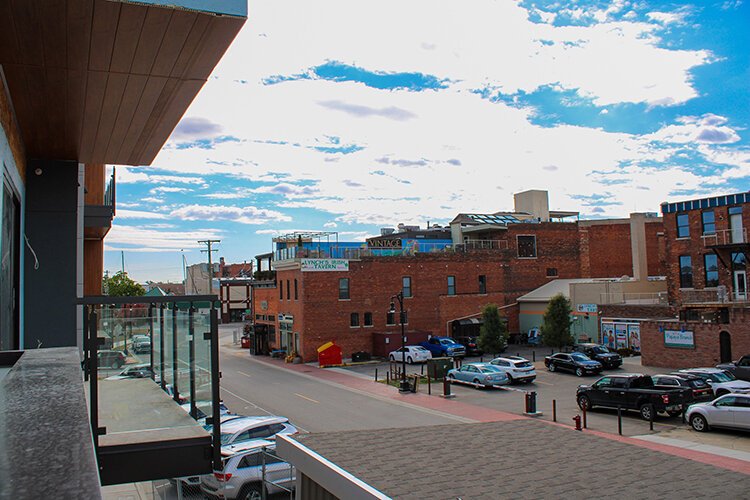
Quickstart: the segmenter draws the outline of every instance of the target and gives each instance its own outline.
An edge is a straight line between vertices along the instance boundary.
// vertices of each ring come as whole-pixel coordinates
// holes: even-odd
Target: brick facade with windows
[[[261,300],[275,301],[276,316],[293,317],[292,332],[298,335],[298,352],[306,362],[316,359],[318,346],[331,341],[342,347],[345,358],[358,351],[373,352],[373,335],[399,332],[398,313],[389,316],[391,297],[406,287],[404,306],[407,312],[406,331],[450,335],[453,320],[479,314],[485,304],[496,303],[508,321],[510,332],[518,332],[518,307],[514,304],[518,297],[557,278],[614,277],[633,273],[628,224],[619,223],[611,232],[619,238],[614,247],[604,244],[606,220],[584,226],[574,223],[525,223],[509,224],[501,237],[503,244],[491,250],[421,253],[410,256],[380,256],[348,261],[349,271],[302,271],[298,259],[274,262],[278,287],[273,289],[254,288]],[[290,348],[292,337],[285,338],[277,320],[275,346]],[[299,299],[294,301],[293,291],[287,296],[287,282],[292,283],[298,282]],[[604,274],[592,276],[591,269]],[[371,319],[371,325],[366,325],[365,318]],[[595,242],[589,241],[593,231]],[[612,250],[624,246],[627,250]],[[449,288],[449,276],[454,278]],[[357,324],[353,326],[353,313]]]
[[[750,353],[750,305],[748,292],[746,264],[750,251],[747,232],[750,227],[750,192],[680,202],[662,204],[664,230],[662,260],[662,265],[666,272],[669,301],[678,320],[644,323],[641,330],[643,363],[647,365],[672,367],[711,366]],[[675,329],[693,333],[694,346],[689,348],[667,347],[664,341],[664,329]]]

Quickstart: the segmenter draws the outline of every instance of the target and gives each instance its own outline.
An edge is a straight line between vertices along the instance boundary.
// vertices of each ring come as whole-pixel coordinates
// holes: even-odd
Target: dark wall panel
[[[35,270],[35,259],[29,249],[25,248],[24,276],[25,280],[24,326],[25,348],[36,348],[40,341],[42,347],[76,346],[76,257],[78,165],[74,162],[31,161],[27,165],[25,233],[40,265]],[[36,169],[41,169],[38,176]]]

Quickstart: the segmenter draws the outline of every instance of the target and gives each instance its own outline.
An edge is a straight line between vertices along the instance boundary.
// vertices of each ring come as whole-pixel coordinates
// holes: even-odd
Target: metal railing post
[[[210,331],[209,333],[211,353],[212,395],[212,413],[213,433],[212,437],[213,445],[213,464],[215,470],[221,470],[221,445],[220,412],[219,404],[220,396],[219,348],[218,327],[218,318],[217,311],[212,301],[210,312]]]
[[[149,303],[149,328],[150,346],[149,357],[150,371],[152,380],[156,379],[155,378],[154,361],[153,351],[154,343],[153,344],[154,336],[154,320],[153,316],[154,310],[154,305]]]
[[[189,331],[188,337],[189,339],[190,389],[190,415],[197,420],[196,394],[195,379],[195,349],[194,326],[194,315],[195,309],[191,302],[189,309],[188,327]]]
[[[89,392],[90,406],[90,418],[95,450],[98,456],[99,445],[98,418],[98,359],[97,355],[98,345],[97,316],[95,306],[91,306],[89,313],[89,339],[88,343],[89,351],[89,364],[90,374],[89,378],[90,388]]]
[[[160,333],[159,337],[160,343],[160,351],[159,355],[160,359],[160,383],[162,390],[166,390],[165,369],[165,355],[164,350],[165,346],[164,337],[164,317],[165,305],[163,302],[160,306],[160,316],[159,320],[160,328]]]
[[[177,331],[177,310],[176,303],[172,303],[172,363],[173,385],[173,398],[175,402],[179,402],[178,369],[178,360]]]

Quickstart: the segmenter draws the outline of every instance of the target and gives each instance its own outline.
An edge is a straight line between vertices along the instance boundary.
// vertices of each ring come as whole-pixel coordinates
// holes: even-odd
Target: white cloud
[[[690,116],[681,117],[678,121],[680,125],[670,125],[663,127],[656,132],[645,137],[654,140],[675,143],[697,143],[720,144],[733,143],[740,140],[740,136],[731,128],[724,125],[728,120],[724,117],[711,114],[707,114],[700,117]]]
[[[162,213],[134,210],[125,209],[125,210],[118,208],[116,214],[116,218],[123,219],[166,219],[167,215]],[[120,206],[122,204],[117,204]]]
[[[161,186],[151,189],[150,192],[151,194],[170,193],[187,193],[193,190],[187,188],[181,187]]]
[[[246,224],[263,224],[271,222],[283,222],[290,221],[291,218],[277,211],[265,209],[260,209],[253,206],[242,207],[213,205],[187,205],[172,211],[170,215],[172,217],[192,221],[228,221]]]
[[[106,250],[144,251],[178,251],[182,249],[198,248],[202,246],[196,241],[209,238],[218,239],[222,235],[221,231],[214,229],[203,229],[184,231],[167,231],[141,226],[130,226],[115,224],[107,235],[106,242]]]

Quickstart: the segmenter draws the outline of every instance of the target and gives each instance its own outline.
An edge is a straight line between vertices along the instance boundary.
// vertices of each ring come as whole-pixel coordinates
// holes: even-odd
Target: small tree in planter
[[[492,354],[497,354],[503,351],[507,345],[507,337],[508,333],[505,324],[501,319],[499,312],[498,306],[494,304],[488,304],[482,309],[483,324],[480,329],[480,335],[478,341],[479,346],[484,352]]]
[[[546,346],[560,348],[572,344],[573,340],[570,331],[571,320],[570,316],[572,312],[570,302],[563,294],[558,294],[551,298],[547,309],[543,317],[543,321],[541,328],[542,341]]]

